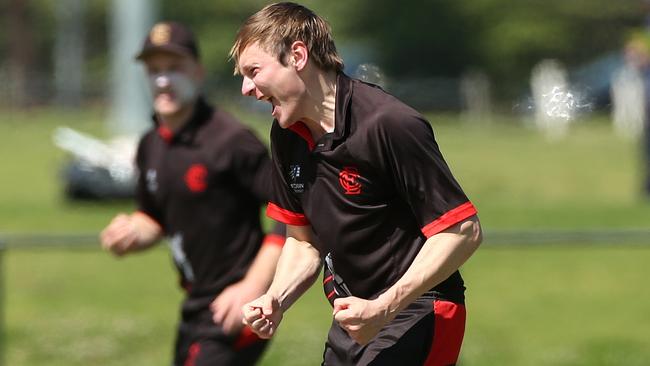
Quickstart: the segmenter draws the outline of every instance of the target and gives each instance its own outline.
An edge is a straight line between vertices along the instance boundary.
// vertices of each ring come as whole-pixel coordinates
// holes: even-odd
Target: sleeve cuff
[[[478,212],[471,202],[467,202],[448,211],[435,220],[424,226],[421,230],[426,237],[428,238],[460,222],[476,214]]]
[[[267,234],[264,239],[262,243],[262,245],[271,245],[281,247],[283,247],[284,244],[286,239],[284,236],[275,234]]]
[[[298,213],[293,212],[282,208],[271,202],[269,202],[266,211],[267,216],[273,219],[288,225],[301,226],[306,226],[310,224],[309,221],[304,214]]]

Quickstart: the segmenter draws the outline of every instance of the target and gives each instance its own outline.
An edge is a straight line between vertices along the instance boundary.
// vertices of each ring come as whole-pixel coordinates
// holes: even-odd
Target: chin
[[[154,108],[157,114],[162,115],[172,115],[178,113],[181,108],[180,107],[180,106],[175,103],[157,103]]]
[[[287,120],[277,119],[279,126],[284,129],[288,128],[297,122],[298,121]]]
[[[284,111],[280,111],[277,116],[274,116],[280,126],[281,127],[285,129],[289,127],[299,121],[300,120],[296,118],[289,113],[281,113]]]

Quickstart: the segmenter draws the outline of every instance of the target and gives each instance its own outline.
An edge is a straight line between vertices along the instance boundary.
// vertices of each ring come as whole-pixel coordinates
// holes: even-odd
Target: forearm
[[[268,289],[273,279],[277,264],[283,247],[272,244],[267,244],[261,246],[253,262],[247,272],[243,280],[243,281],[256,287],[262,293]]]
[[[140,250],[148,248],[157,243],[163,237],[163,231],[159,224],[145,213],[137,211],[130,215],[131,221],[134,226],[137,233],[137,238],[134,246],[131,250]]]
[[[278,263],[273,281],[267,293],[272,296],[278,299],[281,309],[285,311],[312,285],[320,272],[321,266],[320,254],[309,242],[296,240],[294,237],[288,237],[281,254]]]
[[[392,286],[377,299],[386,309],[390,318],[394,316],[424,293],[446,279],[458,269],[476,250],[482,240],[480,225],[476,216],[467,220],[429,238],[425,243],[406,273]]]

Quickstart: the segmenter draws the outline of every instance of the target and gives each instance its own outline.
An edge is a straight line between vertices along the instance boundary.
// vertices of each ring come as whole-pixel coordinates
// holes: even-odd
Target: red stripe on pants
[[[256,342],[261,340],[252,330],[249,326],[244,326],[238,338],[235,342],[234,346],[233,346],[235,350],[240,350],[249,346]]]
[[[188,355],[184,364],[184,366],[195,366],[195,362],[200,352],[200,344],[198,343],[192,343],[188,351]]]
[[[455,365],[459,355],[465,331],[466,311],[465,306],[447,301],[435,300],[433,305],[435,314],[434,333],[433,343],[424,366],[440,366]]]

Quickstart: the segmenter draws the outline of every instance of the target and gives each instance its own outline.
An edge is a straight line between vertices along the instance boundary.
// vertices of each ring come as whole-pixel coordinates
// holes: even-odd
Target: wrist
[[[393,319],[401,309],[401,304],[395,291],[391,288],[386,291],[379,296],[374,300],[379,308],[380,308],[385,317],[389,321]]]
[[[283,312],[287,311],[286,310],[285,306],[287,305],[286,296],[283,296],[282,292],[276,290],[270,287],[266,293],[266,295],[271,297],[275,301],[277,301],[279,309]]]

